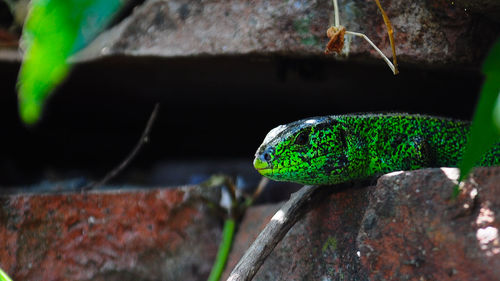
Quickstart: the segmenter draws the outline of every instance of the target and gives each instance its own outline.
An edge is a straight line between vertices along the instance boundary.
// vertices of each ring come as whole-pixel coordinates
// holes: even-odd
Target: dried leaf
[[[346,31],[345,27],[341,26],[331,26],[327,31],[327,37],[331,39],[330,40],[327,44],[325,51],[325,54],[330,54],[334,52],[338,54],[340,54],[344,46],[344,36]]]

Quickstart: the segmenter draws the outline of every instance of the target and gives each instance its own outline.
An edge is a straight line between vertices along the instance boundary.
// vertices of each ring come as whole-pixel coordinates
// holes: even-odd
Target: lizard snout
[[[253,163],[255,168],[256,168],[262,175],[265,170],[269,170],[273,168],[271,162],[274,157],[274,153],[275,151],[274,147],[270,146],[267,147],[263,148],[261,147],[257,152],[255,156],[254,163]]]

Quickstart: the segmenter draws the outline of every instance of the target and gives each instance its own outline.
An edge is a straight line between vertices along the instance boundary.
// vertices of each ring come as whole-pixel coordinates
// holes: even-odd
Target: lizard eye
[[[309,132],[307,131],[302,131],[295,139],[294,144],[299,145],[304,145],[308,143],[309,141]]]

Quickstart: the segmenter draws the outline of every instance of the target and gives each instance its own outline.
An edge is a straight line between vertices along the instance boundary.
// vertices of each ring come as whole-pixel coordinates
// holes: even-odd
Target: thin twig
[[[398,74],[397,70],[396,70],[394,65],[392,63],[377,46],[365,35],[361,33],[349,31],[344,32],[347,34],[348,34],[361,37],[365,39],[382,57],[387,64],[395,75]]]
[[[90,190],[99,186],[103,185],[118,174],[120,172],[131,162],[138,153],[142,147],[149,139],[149,135],[150,131],[158,113],[159,107],[159,103],[156,103],[154,108],[144,130],[138,142],[134,148],[124,160],[116,167],[105,175],[100,181],[89,184],[83,187],[82,191]]]
[[[247,281],[252,279],[259,269],[267,257],[295,223],[307,212],[305,207],[306,203],[310,201],[312,194],[319,188],[316,186],[305,186],[291,196],[290,200],[286,202],[278,212],[272,217],[270,222],[266,226],[240,260],[231,273],[227,281]]]

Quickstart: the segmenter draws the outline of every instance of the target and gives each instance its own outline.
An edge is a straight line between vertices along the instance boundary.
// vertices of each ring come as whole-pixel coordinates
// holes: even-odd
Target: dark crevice
[[[475,70],[429,69],[402,66],[400,75],[394,77],[382,62],[377,61],[372,64],[353,62],[338,62],[330,59],[253,56],[238,57],[206,57],[169,59],[154,57],[131,58],[127,57],[112,57],[76,66],[69,78],[57,91],[47,105],[43,119],[37,127],[27,128],[20,123],[17,114],[15,87],[18,64],[0,63],[0,73],[3,82],[0,86],[0,122],[3,134],[0,140],[0,186],[29,184],[47,178],[47,174],[70,176],[87,175],[99,177],[117,165],[136,144],[156,101],[161,102],[161,109],[151,134],[151,139],[121,178],[134,177],[140,184],[158,163],[181,161],[185,163],[196,160],[221,161],[229,159],[248,161],[250,169],[254,153],[268,131],[277,125],[312,116],[358,112],[395,111],[439,115],[470,120],[483,77]]]

